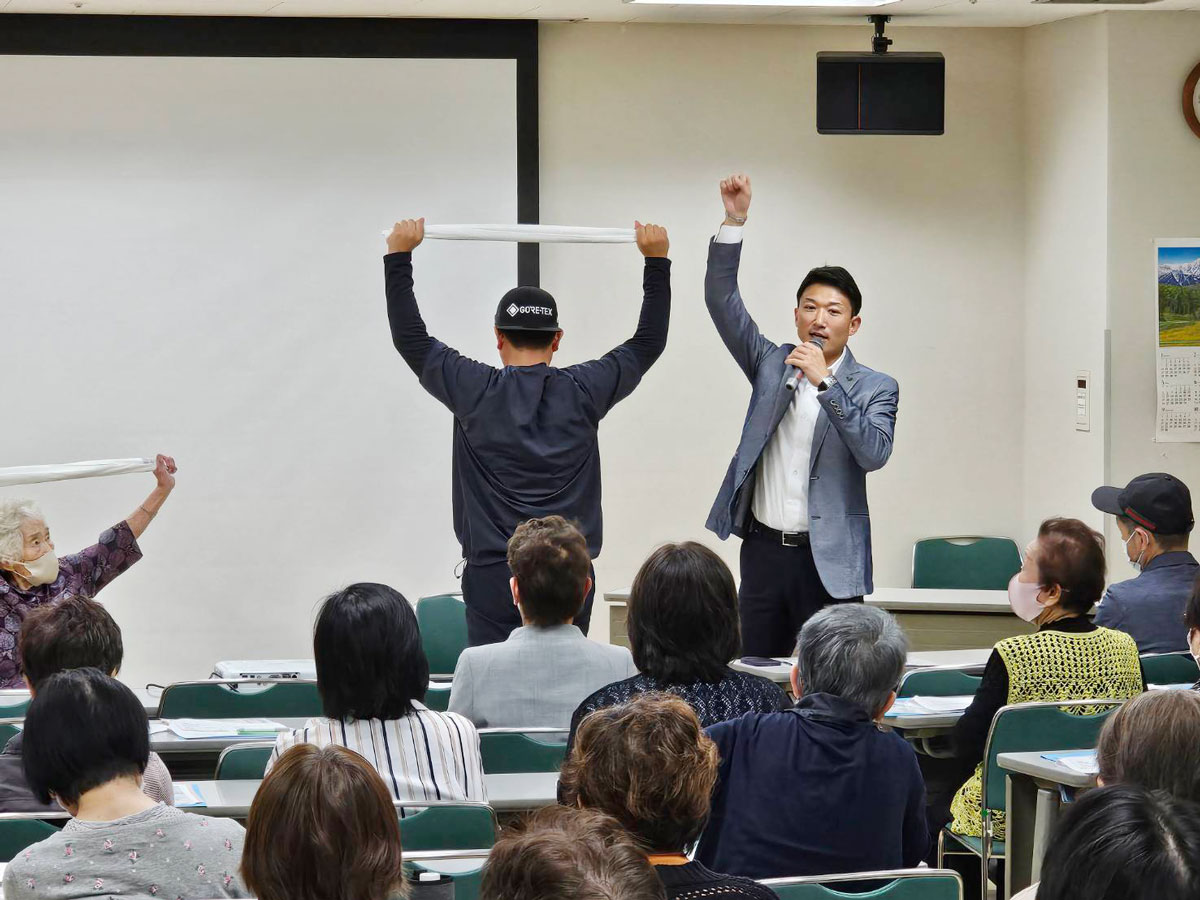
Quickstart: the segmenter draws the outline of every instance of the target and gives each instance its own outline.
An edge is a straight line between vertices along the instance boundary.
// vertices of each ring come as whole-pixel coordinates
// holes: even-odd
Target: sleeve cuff
[[[410,250],[409,252],[396,252],[385,254],[384,259],[385,263],[397,263],[402,264],[407,263],[411,264],[412,258],[412,254]]]
[[[714,241],[718,243],[734,244],[742,242],[744,226],[739,226],[723,224],[719,228]]]
[[[645,267],[650,268],[669,269],[672,261],[666,257],[647,257],[645,260]]]

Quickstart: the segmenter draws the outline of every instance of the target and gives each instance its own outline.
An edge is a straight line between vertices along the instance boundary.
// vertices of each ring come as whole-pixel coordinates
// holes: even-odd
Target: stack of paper
[[[921,696],[897,699],[886,717],[891,717],[903,715],[943,715],[964,712],[974,699],[974,695],[960,695],[956,696]]]
[[[200,791],[197,783],[193,782],[181,783],[175,781],[173,785],[174,797],[174,804],[175,808],[205,807],[206,803]]]
[[[1077,751],[1067,751],[1042,754],[1042,758],[1053,761],[1071,771],[1085,775],[1095,775],[1099,773],[1098,759],[1095,750],[1079,750]]]
[[[174,734],[183,739],[258,737],[273,737],[279,731],[288,730],[286,725],[264,718],[228,719],[207,719],[181,718],[165,721]]]

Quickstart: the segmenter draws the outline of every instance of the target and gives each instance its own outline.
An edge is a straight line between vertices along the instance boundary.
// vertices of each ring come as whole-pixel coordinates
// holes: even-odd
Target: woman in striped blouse
[[[429,710],[421,703],[428,685],[428,664],[423,652],[415,612],[402,595],[386,585],[359,582],[327,597],[320,609],[314,631],[314,651],[317,679],[326,716],[309,720],[303,728],[281,733],[267,767],[268,772],[280,755],[295,744],[339,745],[357,752],[376,768],[395,800],[486,800],[478,735],[473,723],[460,715]]]

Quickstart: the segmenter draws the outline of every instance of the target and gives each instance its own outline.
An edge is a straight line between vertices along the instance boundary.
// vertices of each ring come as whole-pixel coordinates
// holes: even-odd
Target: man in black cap
[[[1188,651],[1187,630],[1182,623],[1184,610],[1192,591],[1200,566],[1188,550],[1189,535],[1195,525],[1189,489],[1175,477],[1164,473],[1152,473],[1136,477],[1124,488],[1104,486],[1094,490],[1091,500],[1096,509],[1114,515],[1131,564],[1139,573],[1137,577],[1110,586],[1097,609],[1095,620],[1096,624],[1126,632],[1134,638],[1140,654]]]
[[[615,404],[630,394],[666,346],[670,310],[670,270],[668,233],[661,226],[636,224],[637,245],[645,258],[641,315],[634,336],[599,359],[560,369],[550,365],[562,337],[554,297],[536,287],[517,287],[503,296],[495,316],[495,333],[502,369],[472,360],[428,335],[413,292],[412,252],[424,238],[424,219],[399,221],[388,238],[389,253],[384,260],[388,311],[394,345],[428,391],[455,415],[452,470],[454,527],[466,561],[461,585],[467,608],[468,639],[471,646],[504,641],[522,622],[511,591],[506,545],[518,524],[532,518],[558,514],[575,523],[587,540],[591,559],[598,557],[602,544],[601,471],[598,444],[598,423]],[[595,590],[593,569],[592,586],[575,624],[587,633]]]

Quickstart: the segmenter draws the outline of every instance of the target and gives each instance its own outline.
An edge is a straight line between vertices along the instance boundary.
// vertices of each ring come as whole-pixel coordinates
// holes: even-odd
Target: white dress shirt
[[[758,464],[752,511],[755,518],[765,526],[782,532],[807,532],[809,528],[808,500],[812,446],[817,421],[821,411],[816,388],[806,377],[801,377],[798,386],[779,424],[767,445]],[[722,224],[714,240],[719,243],[740,243],[742,238],[743,227]],[[836,374],[846,356],[844,350],[830,368],[831,373]]]

